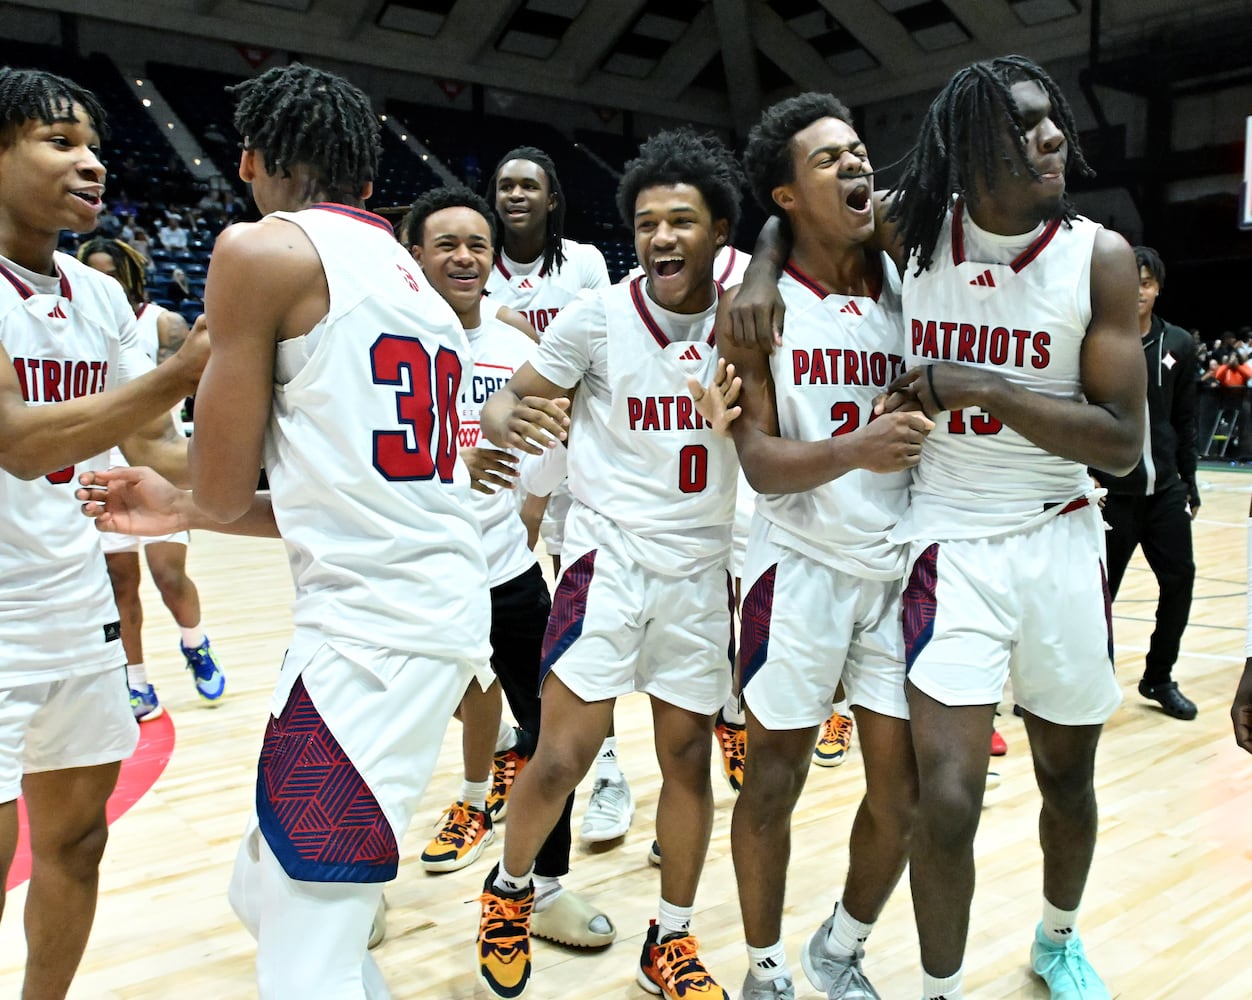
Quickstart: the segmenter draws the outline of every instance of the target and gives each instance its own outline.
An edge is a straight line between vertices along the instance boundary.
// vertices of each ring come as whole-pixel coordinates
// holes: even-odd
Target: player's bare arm
[[[718,329],[722,344],[751,347],[770,353],[781,344],[786,307],[777,288],[778,278],[791,250],[791,240],[777,216],[770,216],[760,231],[741,285],[725,322],[719,320]]]
[[[179,350],[189,335],[190,331],[186,321],[181,315],[171,310],[166,310],[159,318],[157,322],[158,342],[159,346],[157,360],[161,364]]]
[[[1130,472],[1141,455],[1144,430],[1143,421],[1146,380],[1136,313],[1137,282],[1133,252],[1121,237],[1103,229],[1097,235],[1092,257],[1091,276],[1092,318],[1082,345],[1080,379],[1085,400],[1056,399],[1014,385],[988,370],[948,363],[919,366],[897,379],[889,389],[914,395],[929,416],[976,405],[1051,454],[1120,475]]]
[[[190,491],[179,489],[152,469],[143,467],[122,467],[109,470],[88,471],[80,475],[76,497],[82,502],[82,514],[93,519],[98,530],[145,536],[160,536],[191,529],[213,530],[224,533],[264,537],[280,537],[268,493],[257,493],[248,512],[229,524],[223,525],[213,520],[196,507]]]
[[[122,440],[120,447],[128,463],[134,465],[149,466],[182,489],[190,485],[190,475],[188,463],[188,438],[180,433],[170,413],[166,412],[146,424],[133,434]]]
[[[493,394],[484,405],[480,417],[482,433],[493,443],[503,448],[513,448],[537,455],[547,448],[555,447],[567,438],[569,425],[570,388],[558,386],[541,376],[528,361],[513,376],[507,385]]]
[[[206,337],[192,340],[168,362],[115,390],[83,396],[51,405],[31,406],[24,400],[16,373],[8,353],[0,346],[0,466],[16,477],[31,480],[104,453],[143,423],[165,415],[178,401],[195,392],[209,350]]]
[[[882,415],[852,433],[817,441],[805,441],[779,436],[775,389],[767,355],[755,347],[726,346],[719,337],[719,350],[742,382],[738,402],[743,414],[730,426],[745,476],[756,492],[775,494],[804,492],[834,480],[857,467],[877,472],[895,472],[918,464],[926,434],[935,426],[932,421],[918,411]]]
[[[195,431],[191,448],[191,479],[196,505],[217,522],[230,522],[250,510],[262,461],[263,437],[270,413],[277,341],[307,333],[329,310],[329,295],[321,262],[310,241],[297,226],[275,218],[260,222],[230,227],[218,238],[206,280],[205,305],[216,355],[206,368],[197,395]]]
[[[513,489],[518,475],[517,458],[512,452],[491,448],[461,448],[459,453],[470,473],[471,490],[490,495],[495,494],[501,489]]]

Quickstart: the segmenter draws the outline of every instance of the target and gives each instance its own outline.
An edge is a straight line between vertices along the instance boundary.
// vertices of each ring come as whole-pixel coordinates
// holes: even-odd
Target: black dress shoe
[[[1143,697],[1159,702],[1167,715],[1182,720],[1194,720],[1197,714],[1197,705],[1180,692],[1177,682],[1170,682],[1154,685],[1150,685],[1141,680],[1137,688]]]

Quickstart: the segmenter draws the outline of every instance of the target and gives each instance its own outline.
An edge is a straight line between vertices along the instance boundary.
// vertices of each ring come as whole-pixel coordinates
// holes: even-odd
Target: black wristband
[[[933,365],[926,366],[926,376],[929,389],[937,407],[937,413],[945,411],[947,409],[942,402],[935,388],[933,380]]]

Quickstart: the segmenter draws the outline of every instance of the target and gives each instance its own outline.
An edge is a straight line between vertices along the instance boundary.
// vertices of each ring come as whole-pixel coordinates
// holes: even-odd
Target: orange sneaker
[[[659,926],[653,920],[647,933],[636,978],[639,986],[650,993],[675,1000],[696,1000],[703,997],[712,1000],[730,1000],[729,994],[713,980],[697,954],[698,940],[689,933],[669,936],[659,941]]]
[[[530,924],[534,903],[533,885],[517,898],[500,892],[493,884],[500,866],[496,865],[488,875],[479,901],[482,907],[477,942],[477,973],[479,979],[491,995],[502,1000],[515,1000],[524,994],[529,983],[531,968]]]
[[[826,767],[835,767],[843,763],[850,748],[854,729],[854,723],[852,717],[845,717],[836,712],[824,723],[813,753],[813,760],[816,765]]]
[[[496,753],[493,758],[491,786],[487,799],[487,812],[493,822],[503,819],[507,810],[507,800],[517,776],[529,760],[518,753],[515,747]]]
[[[485,848],[494,838],[494,831],[490,817],[485,811],[458,800],[441,817],[438,832],[419,857],[426,871],[434,873],[452,872],[467,867],[479,858]]]
[[[747,738],[745,725],[727,722],[719,711],[715,725],[715,732],[721,748],[725,775],[732,790],[737,793],[741,790],[743,782],[745,763]]]

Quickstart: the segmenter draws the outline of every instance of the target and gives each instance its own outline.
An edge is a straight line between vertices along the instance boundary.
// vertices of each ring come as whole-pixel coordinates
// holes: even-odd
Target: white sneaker
[[[617,779],[597,779],[594,783],[589,802],[581,827],[580,836],[583,843],[602,843],[623,837],[629,830],[634,810],[634,799],[626,779],[623,775]]]

